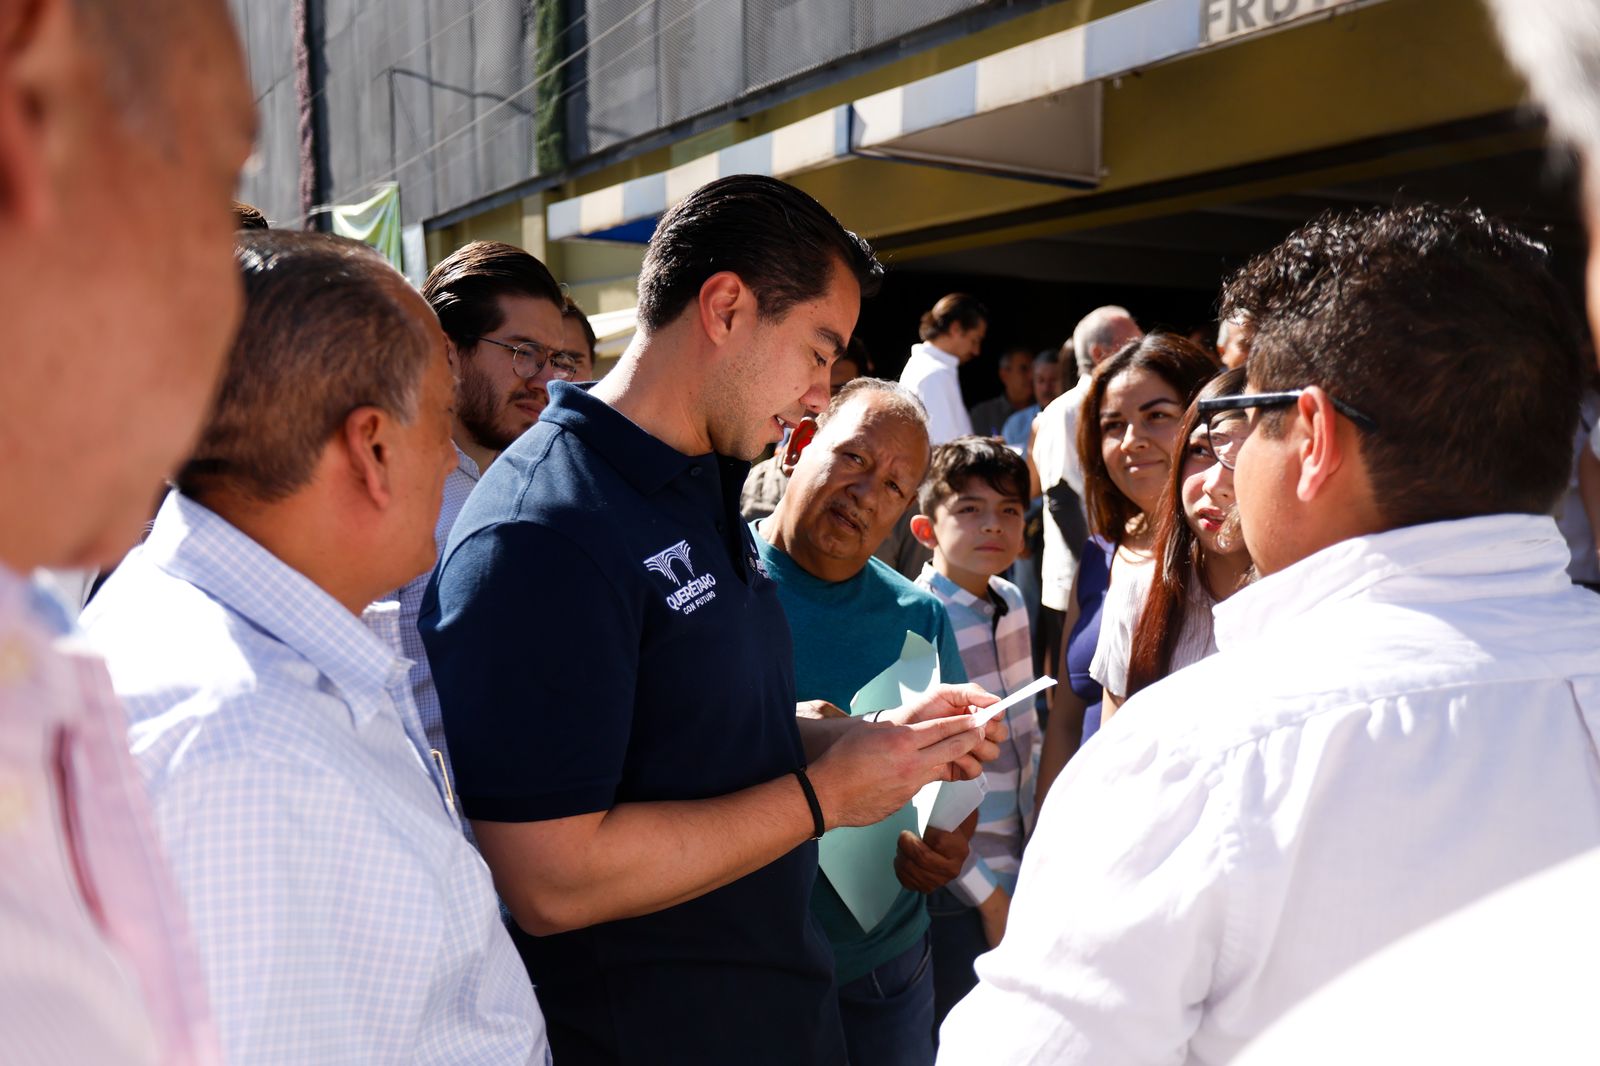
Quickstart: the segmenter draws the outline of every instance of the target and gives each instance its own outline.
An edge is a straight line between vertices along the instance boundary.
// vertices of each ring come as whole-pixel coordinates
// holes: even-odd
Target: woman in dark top
[[[1065,679],[1074,695],[1084,703],[1082,738],[1085,742],[1100,726],[1103,695],[1101,685],[1090,676],[1090,665],[1097,647],[1102,611],[1118,544],[1096,534],[1090,537],[1084,547],[1073,590],[1076,619],[1069,636],[1063,658]]]
[[[1080,747],[1099,727],[1102,692],[1088,672],[1098,641],[1107,588],[1125,568],[1149,564],[1154,529],[1146,514],[1153,511],[1168,480],[1181,417],[1203,384],[1217,372],[1217,366],[1195,343],[1174,334],[1152,333],[1120,349],[1097,368],[1079,420],[1078,449],[1084,475],[1084,500],[1091,537],[1081,554],[1067,621],[1069,637],[1064,645],[1059,674],[1069,684],[1058,688],[1044,737],[1037,789],[1041,806],[1050,784]]]

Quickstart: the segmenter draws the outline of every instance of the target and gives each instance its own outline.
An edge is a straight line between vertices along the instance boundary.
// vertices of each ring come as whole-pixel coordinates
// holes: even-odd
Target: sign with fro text
[[[1200,0],[1200,41],[1202,45],[1212,45],[1254,33],[1277,28],[1297,20],[1350,5],[1360,0]]]

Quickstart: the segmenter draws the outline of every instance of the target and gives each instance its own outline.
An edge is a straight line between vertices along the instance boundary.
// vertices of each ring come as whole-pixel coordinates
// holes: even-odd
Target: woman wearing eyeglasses
[[[1089,672],[1109,602],[1107,593],[1152,563],[1157,507],[1171,474],[1183,414],[1203,384],[1215,374],[1218,367],[1195,343],[1174,334],[1157,332],[1126,345],[1097,368],[1080,417],[1078,447],[1084,473],[1084,498],[1091,535],[1083,550],[1069,606],[1068,629],[1060,675],[1067,681],[1055,698],[1044,738],[1038,788],[1041,797],[1066,762],[1100,726],[1102,689]]]
[[[1217,651],[1212,626],[1212,608],[1244,585],[1251,572],[1251,560],[1239,531],[1231,468],[1238,433],[1232,432],[1245,413],[1236,409],[1217,421],[1216,436],[1198,408],[1205,399],[1238,395],[1244,388],[1243,368],[1225,372],[1207,383],[1185,415],[1177,438],[1183,443],[1156,513],[1153,566],[1130,572],[1130,579],[1114,591],[1090,672],[1104,689],[1103,720],[1109,718],[1129,695]]]

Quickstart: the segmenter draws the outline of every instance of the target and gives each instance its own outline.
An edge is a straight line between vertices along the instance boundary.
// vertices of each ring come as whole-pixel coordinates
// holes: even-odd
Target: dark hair
[[[964,293],[952,293],[941,298],[930,311],[922,314],[919,325],[919,335],[922,341],[929,341],[948,332],[953,325],[959,324],[965,330],[971,331],[988,320],[988,310],[975,297]]]
[[[588,355],[592,363],[594,359],[597,339],[594,330],[585,313],[570,295],[565,295],[562,304],[562,314],[565,319],[574,320],[579,323],[588,348]]]
[[[934,448],[928,474],[919,492],[918,505],[921,513],[931,516],[935,507],[947,498],[957,495],[974,479],[980,479],[1003,496],[1014,497],[1026,502],[1029,496],[1030,479],[1026,462],[999,439],[967,434]]]
[[[1290,241],[1307,248],[1343,239],[1345,228],[1337,215],[1326,213],[1300,229],[1283,244],[1248,261],[1224,282],[1219,301],[1217,320],[1219,325],[1231,323],[1245,330],[1247,340],[1251,339],[1260,317],[1283,312],[1293,306],[1309,291],[1318,275],[1330,265],[1324,257],[1284,254]]]
[[[233,207],[236,223],[236,229],[243,230],[266,230],[270,228],[267,220],[261,211],[252,205],[234,200]]]
[[[1359,446],[1379,513],[1388,528],[1493,513],[1548,514],[1567,485],[1584,376],[1573,311],[1547,268],[1547,251],[1518,230],[1475,209],[1423,205],[1324,216],[1264,256],[1264,273],[1302,279],[1283,306],[1258,309],[1248,374],[1252,388],[1275,391],[1316,385],[1375,420],[1377,429],[1359,434]],[[1287,412],[1274,411],[1261,419],[1260,432],[1281,435]]]
[[[470,347],[477,339],[500,328],[504,322],[498,299],[502,296],[521,296],[547,300],[562,309],[567,298],[544,263],[524,250],[502,242],[474,241],[458,249],[434,267],[422,287],[422,294],[437,315],[443,331],[458,350]]]
[[[1112,480],[1101,453],[1100,413],[1110,381],[1130,370],[1148,370],[1163,379],[1178,395],[1180,404],[1188,405],[1203,384],[1218,372],[1215,364],[1198,346],[1184,336],[1154,331],[1125,345],[1096,368],[1080,415],[1077,441],[1084,478],[1084,503],[1091,532],[1120,543],[1130,522],[1141,514],[1139,506],[1120,491]]]
[[[375,406],[406,422],[414,416],[422,375],[437,342],[405,279],[368,245],[329,235],[288,230],[240,232],[236,237],[235,258],[244,286],[244,315],[227,361],[215,407],[195,449],[175,479],[179,489],[191,496],[222,485],[263,502],[284,498],[307,484],[325,447],[354,408]]]
[[[759,316],[770,321],[783,317],[793,306],[819,298],[826,290],[837,262],[858,281],[863,299],[876,293],[884,270],[866,241],[844,228],[819,202],[793,186],[770,177],[745,174],[721,178],[701,186],[663,216],[648,246],[638,279],[638,322],[646,333],[666,327],[691,304],[709,278],[722,271],[734,272],[756,297]]]
[[[1155,526],[1154,570],[1150,587],[1133,629],[1125,697],[1129,696],[1167,675],[1190,601],[1190,582],[1204,579],[1205,549],[1189,523],[1183,509],[1184,464],[1181,454],[1174,457],[1170,478],[1164,491]],[[1243,367],[1225,371],[1210,380],[1198,393],[1184,415],[1177,438],[1180,450],[1186,450],[1190,438],[1201,423],[1196,406],[1200,399],[1237,395],[1245,389],[1245,371]]]

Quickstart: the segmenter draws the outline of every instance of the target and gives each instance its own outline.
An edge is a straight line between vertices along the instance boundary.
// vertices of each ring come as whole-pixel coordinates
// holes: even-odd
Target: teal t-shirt
[[[797,700],[824,699],[848,711],[851,698],[863,686],[899,658],[907,631],[917,633],[938,649],[941,681],[959,684],[967,679],[948,614],[940,601],[874,557],[856,577],[838,584],[821,580],[804,571],[785,553],[773,547],[756,532],[755,539],[764,567],[776,584],[793,637]],[[850,982],[911,949],[929,925],[924,896],[903,888],[884,920],[866,933],[824,875],[818,873],[810,903],[833,948],[839,984]]]

